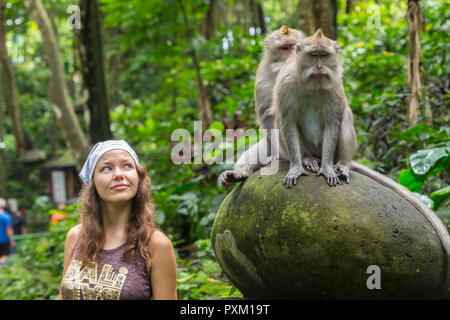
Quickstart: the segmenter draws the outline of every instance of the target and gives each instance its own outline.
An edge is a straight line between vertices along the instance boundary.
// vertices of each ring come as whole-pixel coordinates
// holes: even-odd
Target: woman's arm
[[[69,265],[72,255],[73,250],[77,239],[78,237],[79,230],[81,225],[77,225],[77,226],[71,228],[67,234],[65,243],[64,256],[64,266],[63,270],[62,279],[63,279]],[[60,289],[59,298],[61,301],[62,299],[62,294]]]
[[[155,232],[151,241],[152,253],[151,281],[154,300],[177,300],[176,278],[177,276],[176,265],[176,260],[172,244],[169,238],[160,231],[155,231]]]

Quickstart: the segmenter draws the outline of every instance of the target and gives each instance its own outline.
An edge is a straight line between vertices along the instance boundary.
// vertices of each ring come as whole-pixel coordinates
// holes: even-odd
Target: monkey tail
[[[410,190],[384,175],[352,160],[351,165],[351,169],[368,177],[369,177],[395,192],[408,201],[421,212],[434,228],[448,256],[450,256],[450,236],[446,228],[438,216],[415,196]]]

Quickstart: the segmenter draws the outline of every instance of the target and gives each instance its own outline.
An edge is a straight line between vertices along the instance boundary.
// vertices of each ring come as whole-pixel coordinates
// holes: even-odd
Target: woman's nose
[[[117,166],[114,170],[114,176],[117,177],[122,177],[123,175],[123,171],[118,167]]]

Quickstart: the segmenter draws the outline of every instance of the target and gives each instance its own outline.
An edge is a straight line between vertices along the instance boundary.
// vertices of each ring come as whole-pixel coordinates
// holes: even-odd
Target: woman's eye
[[[111,168],[109,167],[104,167],[100,170],[103,171],[111,171]]]
[[[131,169],[133,167],[129,164],[126,164],[123,166],[127,169]]]

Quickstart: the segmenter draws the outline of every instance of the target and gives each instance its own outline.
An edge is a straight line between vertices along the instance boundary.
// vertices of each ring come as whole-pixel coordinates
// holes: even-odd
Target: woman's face
[[[112,150],[104,154],[97,163],[95,168],[93,182],[100,197],[103,201],[110,202],[116,202],[131,201],[134,197],[136,195],[139,182],[139,178],[134,160],[128,152],[119,149],[117,150]]]

